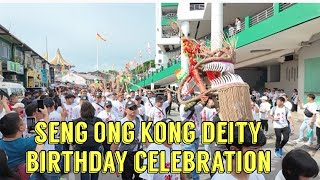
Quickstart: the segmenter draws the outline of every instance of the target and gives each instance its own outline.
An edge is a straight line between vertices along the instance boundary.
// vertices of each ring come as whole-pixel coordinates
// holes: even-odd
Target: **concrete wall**
[[[244,81],[249,84],[250,88],[254,88],[254,89],[259,91],[263,90],[264,86],[264,82],[268,81],[267,80],[267,71],[266,69],[256,68],[252,69],[245,68],[241,69],[236,69],[234,73],[240,75],[243,80]]]
[[[310,46],[306,46],[301,48],[298,52],[298,61],[299,69],[298,88],[299,95],[305,95],[304,88],[304,81],[305,77],[304,76],[304,72],[307,71],[304,67],[305,60],[308,59],[318,57],[320,57],[320,33],[317,34],[312,36],[310,40],[311,43]],[[320,103],[320,96],[318,93],[316,100],[318,101],[318,106]],[[301,96],[299,97],[302,98]],[[319,68],[320,70],[320,67]]]
[[[298,87],[298,77],[300,76],[298,69],[298,61],[296,60],[292,60],[294,61],[283,62],[285,63],[280,64],[280,81],[276,82],[269,82],[265,83],[266,88],[274,89],[272,88],[284,89],[285,93],[290,97],[292,95],[293,91],[293,89],[297,89]],[[273,73],[277,73],[274,68],[273,70],[272,67],[270,72],[270,68],[268,68],[271,76]]]

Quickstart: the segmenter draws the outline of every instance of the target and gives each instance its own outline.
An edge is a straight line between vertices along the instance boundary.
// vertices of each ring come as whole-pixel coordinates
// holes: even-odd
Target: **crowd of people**
[[[176,174],[172,173],[162,174],[151,174],[147,172],[138,175],[134,168],[134,155],[137,151],[145,149],[149,151],[154,150],[163,150],[167,153],[166,164],[170,164],[170,151],[183,149],[195,152],[199,149],[201,133],[201,122],[210,121],[219,122],[219,110],[216,106],[214,97],[210,97],[202,95],[200,101],[179,105],[179,115],[181,122],[192,121],[196,124],[196,140],[192,143],[181,146],[177,144],[170,144],[140,143],[141,121],[151,121],[155,123],[161,121],[167,123],[173,120],[167,117],[173,98],[170,90],[161,95],[155,96],[154,92],[150,90],[131,91],[127,93],[116,93],[112,90],[107,88],[101,89],[86,88],[82,89],[60,89],[56,88],[46,92],[40,92],[26,93],[20,104],[13,93],[8,100],[5,96],[1,96],[0,109],[0,132],[2,133],[0,143],[0,179],[45,179],[52,180],[59,179],[64,173],[44,173],[36,172],[30,175],[25,173],[26,151],[31,150],[54,150],[58,151],[69,150],[85,151],[98,150],[102,152],[119,150],[128,152],[124,165],[124,172],[120,174],[123,180],[134,179],[160,180],[165,179],[185,179],[190,178],[195,180],[199,179],[199,174],[194,171],[190,174]],[[293,107],[287,97],[282,90],[266,90],[261,98],[258,92],[252,92],[252,112],[255,121],[261,121],[262,126],[258,134],[258,144],[252,144],[252,136],[249,128],[245,129],[244,144],[238,144],[237,128],[234,129],[234,143],[226,145],[220,145],[213,143],[209,145],[205,145],[205,149],[213,156],[215,151],[231,150],[238,151],[259,150],[266,144],[268,135],[268,122],[271,121],[276,135],[275,155],[282,158],[284,147],[288,141],[290,134],[294,132],[294,121],[291,114]],[[124,122],[131,121],[135,123],[136,140],[129,144],[110,144],[106,142],[98,143],[89,138],[85,144],[58,144],[54,145],[46,143],[42,145],[36,145],[35,140],[34,124],[40,121],[72,121],[76,122],[83,121],[91,125],[97,122],[120,121],[122,125]],[[283,159],[282,170],[277,174],[276,180],[286,179],[291,180],[318,176],[319,168],[315,160],[307,153],[301,150],[296,150],[288,153]],[[313,143],[313,126],[316,125],[318,148],[320,143],[320,122],[317,118],[317,107],[314,101],[316,97],[312,94],[308,94],[308,103],[303,105],[295,90],[292,101],[304,109],[305,118],[300,128],[300,136],[296,142],[302,142],[305,134],[305,129],[308,129],[309,145]],[[249,174],[242,172],[237,174],[234,170],[231,174],[223,173],[210,174],[213,180],[250,179],[264,179],[263,175],[255,173]],[[99,174],[81,173],[81,180],[98,180]],[[189,100],[194,96],[193,91],[183,96],[183,100]],[[43,101],[44,108],[38,108],[39,99]],[[88,134],[93,133],[92,126],[88,126]],[[63,158],[60,163],[63,170]],[[140,163],[148,163],[146,159]],[[160,166],[158,161],[154,166]]]

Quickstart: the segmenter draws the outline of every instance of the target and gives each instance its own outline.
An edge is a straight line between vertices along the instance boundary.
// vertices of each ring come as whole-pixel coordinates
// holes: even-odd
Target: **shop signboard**
[[[48,82],[47,73],[47,69],[41,69],[41,73],[42,77],[41,80],[42,78],[42,83],[47,83]]]

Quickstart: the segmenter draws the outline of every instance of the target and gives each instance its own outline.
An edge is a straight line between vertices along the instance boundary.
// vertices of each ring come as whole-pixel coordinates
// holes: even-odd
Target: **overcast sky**
[[[90,71],[96,68],[97,41],[96,36],[97,32],[106,38],[108,42],[99,42],[99,69],[111,69],[113,63],[116,69],[124,68],[125,64],[135,58],[140,62],[139,51],[141,48],[143,60],[153,59],[155,46],[155,4],[0,4],[0,23],[23,42],[27,44],[39,54],[42,55],[46,52],[45,39],[47,35],[48,43],[49,60],[53,58],[59,47],[64,58],[68,61],[76,66],[75,70],[82,71]],[[147,43],[150,42],[152,51],[150,56],[147,52]]]

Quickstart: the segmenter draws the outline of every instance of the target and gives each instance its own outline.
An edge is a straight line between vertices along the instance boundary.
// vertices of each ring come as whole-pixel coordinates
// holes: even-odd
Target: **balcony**
[[[178,3],[161,3],[161,6],[164,7],[171,7],[178,6]]]
[[[176,22],[177,20],[177,16],[163,16],[161,20],[161,25],[164,26],[170,26],[170,24],[172,21]],[[170,14],[172,14],[171,12]]]
[[[235,35],[237,36],[238,40],[236,47],[237,49],[273,35],[294,27],[320,17],[320,4],[314,3],[273,3],[275,4],[271,7],[251,17],[249,16],[245,17],[245,19],[241,24],[241,28]],[[141,86],[145,86],[155,82],[175,75],[173,74],[176,70],[180,68],[180,61],[175,60],[177,61],[173,61],[172,65],[158,72],[143,78],[141,81],[136,81],[136,83]],[[226,34],[229,30],[225,27],[224,31]],[[211,44],[208,39],[207,45]],[[210,34],[206,36],[210,38]],[[135,87],[131,87],[131,89],[135,89]]]
[[[179,37],[179,34],[176,32],[165,32],[162,34],[162,38],[166,38]]]
[[[205,9],[205,7],[204,3],[190,3],[190,11],[203,10]]]

